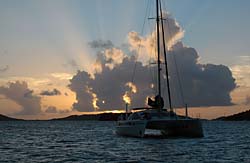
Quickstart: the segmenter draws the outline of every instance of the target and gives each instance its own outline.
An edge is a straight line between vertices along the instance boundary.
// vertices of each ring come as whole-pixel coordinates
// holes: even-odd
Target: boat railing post
[[[128,118],[128,103],[126,103],[126,121]]]
[[[185,113],[187,119],[188,117],[188,108],[186,103],[185,105]]]

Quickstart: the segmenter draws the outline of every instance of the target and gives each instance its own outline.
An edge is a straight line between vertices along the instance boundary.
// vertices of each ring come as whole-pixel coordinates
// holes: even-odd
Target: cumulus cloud
[[[151,61],[153,57],[154,59],[156,55],[156,26],[155,29],[152,33],[149,34],[145,37],[140,36],[138,32],[133,31],[128,34],[128,41],[130,48],[131,51],[136,51],[138,56],[137,56],[139,61],[144,62],[142,63],[147,64],[150,59]],[[168,49],[170,49],[177,42],[184,37],[184,31],[175,19],[170,16],[171,15],[166,12],[163,13],[163,18],[165,19],[163,22],[164,27],[164,31],[165,41]],[[160,27],[160,37],[163,35]],[[160,46],[163,47],[162,43]],[[161,27],[161,23],[160,21],[160,25]]]
[[[40,95],[45,96],[52,96],[61,95],[61,93],[58,89],[54,88],[52,91],[46,90],[42,91],[40,94]]]
[[[130,51],[125,53],[122,49],[115,47],[111,42],[101,41],[93,41],[91,47],[97,49],[97,58],[95,63],[96,71],[93,75],[86,71],[78,71],[70,81],[69,88],[76,93],[77,101],[73,104],[73,108],[79,111],[110,110],[124,108],[125,102],[130,103],[132,107],[140,107],[145,105],[145,100],[149,97],[155,96],[157,92],[156,77],[156,67],[148,64],[148,60],[155,59],[155,30],[153,32],[144,37],[135,32],[128,33],[128,44]],[[169,76],[173,103],[175,107],[181,107],[186,103],[190,106],[196,107],[203,106],[220,106],[233,105],[231,101],[230,93],[236,86],[235,81],[229,68],[223,65],[205,64],[199,63],[199,56],[197,52],[194,48],[184,46],[180,40],[184,36],[184,32],[177,22],[166,13],[163,16],[167,19],[164,22],[166,42],[168,46],[167,51],[168,66],[170,72]],[[165,100],[165,107],[168,107],[166,84],[166,77],[163,67],[162,74],[162,81],[163,97]],[[181,86],[183,91],[183,95],[179,94]],[[135,71],[134,80],[131,79]],[[163,50],[160,55],[163,56]],[[179,73],[179,79],[177,75]]]
[[[87,72],[83,71],[79,71],[70,82],[70,89],[76,93],[77,97],[77,101],[73,107],[79,111],[93,111],[93,97],[95,97],[95,104],[102,110],[122,108],[124,105],[124,97],[128,96],[133,100],[128,102],[135,107],[144,106],[146,98],[154,95],[155,90],[151,87],[155,82],[151,75],[155,73],[149,65],[143,65],[141,61],[136,63],[135,56],[130,57],[125,57],[121,63],[117,65],[112,69],[106,66],[104,61],[102,68],[104,70],[100,73],[96,73],[94,78]],[[178,65],[182,65],[178,68],[181,79],[181,83],[183,88],[185,102],[190,106],[219,106],[232,105],[231,100],[230,93],[236,86],[233,78],[231,72],[228,67],[222,65],[204,64],[204,65],[197,62],[199,57],[195,49],[186,47],[179,43],[177,48],[176,46],[173,51],[169,51],[168,58],[169,58],[170,80],[173,103],[177,107],[184,106],[180,97],[180,92],[175,68],[173,55],[174,55]],[[135,64],[136,64],[136,76],[133,84],[136,89],[134,92],[128,89],[128,83],[131,82],[131,78]],[[163,99],[167,99],[166,90]],[[163,78],[161,83],[166,83]]]
[[[105,50],[105,58],[107,62],[106,64],[105,62],[105,66],[110,67],[108,68],[112,69],[117,65],[118,65],[122,63],[125,56],[122,50],[121,49],[113,48],[111,49],[109,49]]]
[[[200,64],[198,61],[199,57],[198,54],[194,48],[186,47],[180,42],[178,42],[169,53],[168,57],[169,62],[170,78],[170,82],[173,94],[176,100],[174,100],[177,106],[181,102],[176,99],[180,99],[180,95],[178,95],[179,88],[178,84],[175,84],[178,79],[177,73],[179,73],[180,78],[183,89],[185,102],[191,106],[221,106],[232,105],[231,101],[230,92],[236,88],[235,80],[232,76],[232,74],[229,68],[223,65],[205,64]],[[175,61],[177,62],[178,72],[175,66]]]
[[[79,71],[70,81],[69,87],[72,91],[76,93],[77,98],[77,102],[72,106],[79,111],[94,111],[93,103],[95,100],[95,104],[102,110],[111,110],[123,107],[124,103],[123,98],[124,93],[128,90],[128,83],[130,82],[133,71],[131,68],[133,68],[135,64],[135,58],[133,57],[123,59],[123,62],[112,69],[105,66],[105,62],[104,64],[102,73],[96,73],[95,78],[91,78],[91,75],[87,72],[83,71]],[[144,66],[140,63],[137,64],[138,77],[135,83],[138,91],[137,96],[133,96],[133,99],[137,98],[139,100],[133,100],[134,104],[139,106],[140,102],[138,101],[143,101],[143,105],[147,95],[153,92],[147,88],[151,85],[147,82],[152,80],[149,75],[144,75],[150,73],[150,70],[148,66]]]
[[[41,113],[41,97],[34,95],[32,90],[28,88],[28,84],[26,82],[16,81],[17,82],[12,82],[7,85],[9,86],[1,86],[0,89],[0,94],[1,94],[10,99],[14,101],[22,107],[22,110],[15,114],[24,115],[35,115]]]
[[[94,109],[95,109],[93,104],[94,96],[91,91],[91,87],[89,87],[89,82],[90,84],[91,80],[90,74],[84,71],[78,71],[77,73],[70,81],[69,87],[72,91],[76,93],[76,101],[78,101],[73,104],[73,108],[79,111],[94,111]]]
[[[168,47],[170,48],[177,42],[184,37],[184,31],[175,19],[171,17],[169,13],[165,12],[163,13],[163,17],[165,20],[163,22],[165,39]],[[160,27],[160,32],[162,32],[161,28]]]
[[[231,67],[233,74],[235,77],[239,86],[241,87],[250,88],[250,63],[249,65],[250,61],[250,57],[241,57],[241,62],[235,65],[234,65]]]
[[[232,72],[235,79],[236,79],[237,87],[232,95],[233,99],[234,102],[238,104],[246,104],[247,106],[248,102],[250,89],[250,56],[240,56],[235,58],[234,66],[233,64],[230,68]]]

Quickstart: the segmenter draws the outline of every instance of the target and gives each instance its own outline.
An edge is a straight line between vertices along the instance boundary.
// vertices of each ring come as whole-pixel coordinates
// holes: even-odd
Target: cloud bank
[[[169,60],[170,78],[170,82],[173,94],[176,100],[174,100],[175,104],[178,106],[181,102],[177,91],[179,91],[176,81],[178,81],[177,70],[175,67],[175,60],[176,60],[178,67],[179,74],[183,90],[185,102],[191,106],[225,106],[232,105],[231,101],[230,92],[236,88],[235,80],[232,76],[230,69],[226,66],[222,65],[206,64],[200,64],[198,61],[199,57],[198,54],[194,48],[186,47],[180,42],[174,45],[173,50],[169,51],[169,55],[168,56]]]
[[[12,82],[7,85],[9,86],[1,86],[0,89],[0,94],[1,94],[10,99],[14,101],[22,107],[22,110],[19,112],[15,114],[19,115],[35,115],[41,113],[41,97],[37,96],[33,94],[33,90],[31,90],[28,88],[28,84],[25,82],[15,81],[17,82]]]
[[[157,75],[155,66],[148,63],[155,61],[156,52],[155,40],[156,32],[154,31],[145,36],[140,36],[137,32],[133,31],[128,34],[126,49],[116,46],[110,41],[97,40],[89,43],[89,46],[96,51],[96,60],[93,66],[94,72],[83,71],[78,70],[72,78],[71,74],[59,73],[50,74],[55,78],[61,80],[71,80],[68,86],[76,95],[76,101],[72,107],[75,110],[85,112],[120,109],[124,108],[125,103],[129,103],[132,107],[138,107],[145,106],[147,98],[156,95],[157,91],[156,79]],[[224,106],[233,105],[231,101],[230,92],[236,88],[235,81],[229,68],[223,65],[205,64],[199,63],[199,55],[195,49],[184,45],[180,39],[184,37],[184,31],[177,22],[166,13],[163,15],[168,21],[164,21],[165,29],[165,36],[167,44],[167,54],[171,92],[174,107],[183,107],[185,102],[190,106],[194,107],[209,106]],[[24,108],[16,114],[26,115],[32,115],[41,113],[41,97],[34,94],[33,90],[29,89],[26,82],[11,82],[7,87],[3,86],[0,87],[0,94],[14,101]],[[165,101],[165,107],[168,107],[166,84],[166,77],[163,66],[162,75],[162,83],[163,97]],[[54,89],[52,90],[44,90],[38,95],[45,96],[52,96],[61,95],[60,90]],[[55,113],[60,111],[54,106],[49,106],[44,113]],[[69,60],[67,66],[78,69],[79,66],[75,60]],[[183,91],[183,96],[180,92],[180,83]],[[164,55],[161,50],[161,57]],[[248,98],[245,103],[248,103]]]
[[[139,107],[144,106],[147,98],[156,95],[156,70],[154,66],[148,64],[148,60],[155,59],[155,30],[147,36],[144,37],[135,32],[128,33],[128,43],[129,51],[125,53],[125,50],[114,46],[111,41],[94,41],[89,43],[91,47],[97,50],[97,58],[94,66],[96,70],[94,74],[84,71],[78,71],[70,81],[69,88],[76,93],[76,101],[73,105],[73,109],[80,111],[111,110],[124,108],[125,102],[129,102],[132,107]],[[231,101],[230,93],[236,86],[235,81],[229,68],[223,65],[205,64],[199,63],[199,56],[197,52],[194,48],[184,46],[180,39],[184,36],[184,32],[177,22],[167,14],[165,13],[167,19],[164,23],[165,25],[165,36],[168,47],[168,52],[167,56],[170,74],[169,73],[173,103],[175,107],[181,107],[186,103],[190,106],[196,107],[205,106],[224,106],[233,105]],[[162,70],[163,96],[165,100],[165,107],[168,107],[166,84],[164,72]],[[180,85],[178,81],[180,81],[182,87],[184,100],[181,98],[180,89]],[[131,80],[134,73],[134,67],[136,68],[134,80]],[[161,51],[161,56],[164,54]],[[177,75],[179,73],[179,80]]]
[[[125,57],[121,63],[112,68],[108,66],[105,60],[101,62],[102,72],[94,74],[94,79],[88,72],[80,71],[70,80],[69,88],[77,94],[77,101],[72,107],[79,111],[93,111],[100,108],[102,110],[122,108],[124,104],[123,96],[129,92],[132,99],[131,105],[135,107],[144,106],[146,98],[154,95],[154,84],[155,82],[152,78],[152,74],[156,73],[147,65],[143,65],[142,61],[136,63],[135,56],[130,57]],[[204,64],[198,64],[198,55],[195,49],[186,47],[179,45],[180,46],[173,51],[169,51],[168,58],[169,58],[170,82],[173,102],[176,107],[184,106],[180,96],[179,86],[174,63],[173,56],[174,54],[176,60],[180,66],[178,70],[181,78],[181,82],[183,89],[185,102],[190,106],[219,106],[232,105],[231,100],[230,93],[236,86],[233,78],[231,72],[228,67],[222,65]],[[128,83],[131,82],[131,78],[135,64],[136,64],[136,75],[133,83],[137,91],[132,93],[128,87]],[[164,94],[165,99],[167,99],[167,95]]]
[[[14,113],[14,115],[39,115],[43,113],[65,113],[70,111],[62,111],[54,106],[48,106],[43,112],[42,107],[42,97],[40,96],[54,96],[61,95],[61,92],[55,88],[51,91],[47,90],[43,91],[38,95],[35,95],[33,90],[32,90],[28,87],[28,83],[23,81],[18,81],[14,82],[9,82],[7,86],[1,86],[0,89],[0,95],[4,95],[4,99],[8,99],[12,100],[21,106],[22,110],[18,112]]]
[[[52,91],[46,90],[42,91],[40,94],[40,95],[45,96],[52,96],[61,95],[61,93],[58,89],[54,88]]]

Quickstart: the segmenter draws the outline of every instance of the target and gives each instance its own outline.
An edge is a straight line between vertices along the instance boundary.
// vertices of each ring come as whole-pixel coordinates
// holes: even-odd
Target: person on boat
[[[162,109],[164,106],[164,102],[163,98],[159,95],[157,95],[156,97],[155,95],[155,100],[153,100],[150,98],[148,98],[148,105],[154,108]]]

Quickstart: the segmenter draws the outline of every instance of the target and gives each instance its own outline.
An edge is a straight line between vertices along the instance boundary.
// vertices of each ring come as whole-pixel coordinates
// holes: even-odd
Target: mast
[[[166,53],[165,40],[164,35],[163,20],[162,16],[161,1],[160,4],[160,9],[159,6],[159,0],[156,0],[156,15],[157,39],[157,54],[158,76],[158,94],[155,98],[155,100],[156,104],[149,104],[152,103],[149,98],[149,100],[148,104],[151,106],[157,105],[155,106],[157,106],[159,110],[163,109],[164,105],[164,101],[162,97],[161,96],[161,68],[160,51],[160,36],[159,27],[160,29],[159,23],[161,20],[161,27],[163,35],[162,34],[163,42],[164,56],[165,62],[166,74],[167,82],[169,102],[170,107],[170,111],[171,113],[173,112],[171,100],[170,90],[168,70],[167,64]],[[159,11],[161,15],[159,17]]]
[[[156,14],[157,30],[157,56],[158,60],[157,65],[158,63],[158,94],[161,98],[161,79],[160,74],[161,68],[160,64],[161,66],[160,59],[160,44],[159,29],[159,0],[156,0]]]
[[[163,42],[164,56],[165,66],[166,76],[167,82],[168,98],[169,102],[170,112],[173,112],[172,104],[171,100],[171,96],[170,87],[168,67],[166,53],[165,37],[163,22],[162,10],[161,1],[160,2],[160,6],[161,22],[162,36]]]

